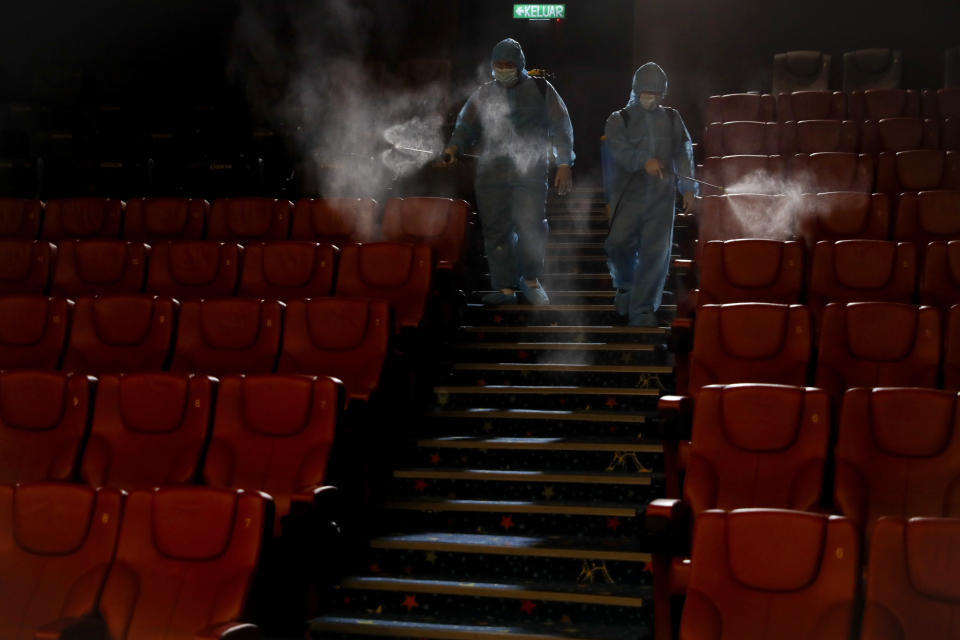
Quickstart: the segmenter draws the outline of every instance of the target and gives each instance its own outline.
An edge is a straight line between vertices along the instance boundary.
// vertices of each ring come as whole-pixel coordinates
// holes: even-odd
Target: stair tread
[[[446,512],[481,512],[568,515],[582,515],[616,517],[636,517],[638,511],[635,507],[612,503],[600,503],[594,502],[586,503],[559,501],[480,500],[441,498],[419,498],[394,499],[385,504],[386,508]]]
[[[586,484],[601,484],[650,485],[654,472],[643,472],[569,471],[478,469],[428,467],[395,470],[393,475],[397,478],[420,479],[473,480],[531,482],[544,482]]]
[[[662,334],[667,331],[664,327],[637,327],[613,325],[545,325],[510,326],[494,325],[465,325],[460,328],[466,332],[491,333],[575,333],[579,332],[637,334]]]
[[[501,640],[505,637],[515,640],[622,640],[624,631],[622,627],[608,627],[601,629],[591,625],[589,629],[579,629],[575,627],[557,627],[527,623],[523,625],[493,625],[483,622],[455,624],[440,623],[432,619],[412,619],[409,615],[400,619],[371,614],[371,616],[349,616],[327,615],[310,621],[311,631],[346,632],[351,631],[368,635],[456,640]]]
[[[471,436],[445,436],[447,437],[421,439],[416,442],[418,446],[424,448],[466,448],[508,450],[554,450],[659,453],[663,448],[661,444],[646,442],[636,438],[627,440],[607,438],[521,437],[495,437],[491,438]]]
[[[641,423],[645,421],[645,415],[637,413],[596,411],[564,410],[512,409],[480,407],[462,410],[434,410],[426,415],[439,418],[498,418],[540,420],[562,420],[596,422]]]
[[[523,536],[453,533],[449,532],[422,532],[383,536],[370,540],[371,547],[381,549],[405,549],[447,551],[504,555],[526,555],[530,556],[596,559],[613,559],[640,562],[649,562],[651,557],[635,540],[610,538],[596,539],[572,536]]]
[[[477,582],[444,579],[439,577],[407,577],[378,575],[374,576],[349,576],[341,582],[341,587],[353,589],[369,589],[487,597],[493,597],[630,606],[643,606],[643,599],[652,595],[652,588],[591,583],[533,582]]]
[[[433,389],[435,393],[462,394],[519,395],[537,394],[554,395],[592,395],[615,396],[660,396],[660,391],[653,389],[614,387],[595,387],[555,385],[459,385],[457,386],[437,386]]]
[[[495,349],[506,350],[513,349],[536,350],[572,350],[593,351],[604,350],[650,352],[655,350],[655,346],[650,344],[630,343],[573,342],[470,342],[454,344],[456,348],[467,349]]]
[[[673,367],[664,365],[618,365],[570,363],[566,364],[554,363],[453,363],[453,370],[494,370],[507,371],[514,370],[518,371],[525,370],[554,371],[577,371],[619,373],[673,373]]]

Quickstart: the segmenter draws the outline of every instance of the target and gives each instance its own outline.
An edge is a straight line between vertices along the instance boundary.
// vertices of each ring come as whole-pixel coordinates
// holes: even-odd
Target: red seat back
[[[873,157],[865,154],[837,152],[821,152],[823,153],[797,154],[790,159],[789,170],[789,179],[805,193],[815,193],[835,191],[851,191],[869,193],[873,191],[875,172]]]
[[[46,480],[71,480],[76,472],[80,447],[84,437],[89,413],[93,380],[83,376],[69,375],[56,372],[23,371],[0,373],[0,484]]]
[[[861,638],[887,638],[892,636],[906,640],[948,637],[960,612],[960,591],[956,577],[960,572],[959,556],[955,551],[960,543],[960,519],[917,518],[913,519],[886,518],[879,521],[875,527],[870,547]]]
[[[704,165],[704,180],[709,183],[724,187],[728,193],[767,194],[777,194],[783,192],[784,166],[783,159],[776,155],[735,155],[716,158],[706,158]],[[703,195],[721,195],[717,190],[707,186],[703,186]]]
[[[920,115],[920,97],[918,92],[914,90],[894,89],[881,89],[848,92],[848,112],[851,119],[862,121],[904,117],[915,118]]]
[[[893,235],[895,240],[912,242],[917,246],[924,246],[931,241],[960,239],[960,190],[953,191],[922,191],[918,193],[905,193],[900,196],[897,211],[895,226]]]
[[[278,518],[289,513],[291,501],[302,501],[312,505],[314,490],[323,486],[335,433],[338,412],[342,402],[342,385],[333,378],[290,375],[228,376],[222,380],[218,394],[212,439],[203,468],[204,482],[211,486],[264,491],[274,498]]]
[[[725,240],[743,238],[765,238],[781,240],[792,234],[792,221],[784,219],[783,213],[789,210],[784,196],[760,194],[732,194],[720,196],[707,196],[702,199],[699,212],[698,231],[698,253],[703,251],[707,243],[714,240]],[[702,259],[698,254],[697,263]]]
[[[63,298],[50,298],[42,296],[0,296],[0,370],[21,369],[57,369],[66,344],[67,334],[74,302]]]
[[[950,152],[931,149],[917,149],[913,150],[880,153],[878,158],[877,175],[877,191],[886,193],[894,198],[903,192],[914,191],[943,190],[960,189],[960,152]]]
[[[798,242],[760,239],[741,239],[709,242],[702,248],[700,263],[701,278],[698,304],[720,304],[738,302],[757,301],[789,304],[799,302],[803,287],[803,248]]]
[[[290,223],[293,211],[293,205],[289,200],[259,197],[237,197],[215,199],[211,207],[205,238],[212,240],[245,242],[250,241],[264,241],[285,240],[289,237]]]
[[[736,155],[775,155],[779,152],[778,135],[776,123],[770,122],[748,121],[733,121],[729,122],[715,122],[707,125],[704,136],[704,147],[705,157],[718,157]]]
[[[0,198],[0,237],[9,238],[34,239],[38,237],[44,206],[41,200],[16,198]]]
[[[845,518],[803,512],[769,509],[745,509],[731,512],[707,511],[698,519],[693,542],[692,568],[681,622],[680,637],[686,639],[719,640],[726,638],[805,640],[812,638],[847,638],[851,632],[853,603],[859,575],[859,551],[856,531]]]
[[[42,238],[54,242],[69,238],[118,238],[122,224],[125,205],[123,201],[106,198],[63,198],[49,201],[45,206]]]
[[[159,243],[153,246],[145,291],[149,293],[174,297],[180,299],[227,297],[233,295],[239,281],[240,261],[244,248],[237,244],[211,241],[184,241],[178,242]]]
[[[956,391],[915,388],[859,388],[846,391],[840,413],[835,458],[834,505],[868,534],[878,517],[886,516],[908,517],[919,516],[960,516],[960,434]]]
[[[147,271],[147,263],[150,247],[140,242],[95,239],[91,240],[62,240],[51,290],[51,294],[74,298],[83,295],[108,294],[134,294],[142,291]]]
[[[237,294],[243,296],[281,299],[325,297],[332,293],[337,249],[333,245],[302,241],[279,241],[275,242],[250,244],[245,247],[243,269]]]
[[[746,507],[771,507],[815,511],[821,496],[830,429],[830,408],[828,395],[820,389],[766,384],[733,384],[703,386],[697,397],[683,491],[684,498],[695,515],[709,509],[732,509]]]
[[[283,302],[248,298],[234,298],[194,301],[186,301],[181,307],[176,344],[170,370],[218,375],[234,373],[268,373],[272,371],[279,349],[282,324]]]
[[[418,198],[390,198],[384,208],[382,227],[382,240],[389,242],[400,242],[430,245],[434,249],[438,267],[445,269],[452,269],[462,263],[470,205],[466,201],[443,198],[416,197]]]
[[[213,404],[214,380],[203,376],[167,373],[147,373],[123,375],[106,375],[99,378],[91,433],[85,448],[81,468],[82,480],[94,487],[109,486],[127,491],[173,484],[188,484],[195,479],[203,446],[209,433]]]
[[[799,153],[807,154],[823,152],[857,152],[860,147],[860,134],[858,124],[851,120],[801,120],[782,122],[779,127],[779,139],[778,152],[787,156]]]
[[[807,380],[811,351],[810,313],[805,306],[762,303],[738,303],[722,305],[706,305],[699,308],[695,322],[693,350],[691,354],[689,385],[691,394],[696,394],[704,385],[743,382],[759,382],[803,386]]]
[[[824,309],[820,333],[815,385],[826,390],[838,401],[846,389],[854,387],[893,386],[936,386],[939,367],[941,344],[941,324],[937,309],[890,302],[856,302],[847,304],[828,304]]]
[[[960,390],[960,306],[954,304],[949,309],[946,316],[946,325],[944,345],[944,370],[943,387],[952,390]]]
[[[746,120],[761,121],[765,122],[774,120],[775,104],[773,96],[769,94],[739,93],[735,94],[715,95],[707,98],[705,123],[739,121]]]
[[[164,629],[164,638],[195,638],[214,625],[238,621],[242,618],[272,509],[269,499],[257,493],[190,486],[134,491],[127,498],[115,560],[108,575],[98,607],[111,638],[156,637],[157,629]]]
[[[407,327],[416,328],[424,321],[431,290],[434,259],[433,250],[430,246],[383,242],[377,243],[348,245],[342,248],[336,286],[336,296],[386,300],[391,305],[398,328]]]
[[[372,199],[350,198],[301,198],[295,205],[291,239],[328,242],[340,245],[357,242],[369,242],[379,238],[379,224],[377,218],[377,202]]]
[[[122,493],[112,489],[95,489],[81,485],[49,482],[0,487],[0,588],[0,636],[10,640],[32,640],[37,637],[52,637],[35,633],[41,628],[64,618],[79,618],[93,615],[104,580],[113,557],[121,517]]]
[[[857,238],[879,240],[887,239],[890,226],[890,212],[889,199],[885,194],[857,192],[802,193],[799,209],[802,213],[799,230],[808,248],[812,248],[820,240],[837,240]]]
[[[876,154],[885,151],[901,151],[915,149],[939,149],[939,127],[934,119],[904,118],[886,118],[878,121],[874,120],[869,120],[863,123],[862,152]]]
[[[843,92],[823,90],[784,92],[778,94],[776,107],[778,120],[782,122],[805,120],[841,120],[847,118],[847,97]]]
[[[920,303],[937,307],[944,318],[950,307],[954,304],[960,303],[960,240],[946,242],[942,241],[931,242],[926,246],[922,263],[923,267],[919,287],[919,293]]]
[[[127,201],[127,205],[123,233],[123,237],[128,240],[146,242],[154,242],[182,240],[200,240],[203,236],[206,219],[209,213],[209,203],[203,199],[187,198],[137,198]]]
[[[168,297],[147,295],[85,297],[77,299],[66,355],[63,362],[63,370],[95,374],[146,371],[158,371],[164,368],[171,350],[179,303]]]
[[[50,242],[22,239],[0,239],[0,295],[15,294],[32,294],[39,295],[45,293],[57,255],[57,247]]]

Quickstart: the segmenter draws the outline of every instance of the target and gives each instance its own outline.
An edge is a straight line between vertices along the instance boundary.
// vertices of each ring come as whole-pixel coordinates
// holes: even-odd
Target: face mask
[[[518,72],[517,68],[501,69],[494,68],[494,76],[497,81],[508,87],[513,86],[518,80]]]
[[[638,98],[638,102],[643,109],[650,110],[654,109],[657,105],[659,100],[657,96],[651,96],[642,96]]]

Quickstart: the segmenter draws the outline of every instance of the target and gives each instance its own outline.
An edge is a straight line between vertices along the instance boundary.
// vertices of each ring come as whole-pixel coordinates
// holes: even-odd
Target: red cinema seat
[[[385,302],[342,298],[320,298],[309,300],[291,300],[286,309],[282,350],[277,367],[278,373],[294,373],[331,376],[340,379],[344,384],[348,399],[368,400],[371,394],[378,389],[381,373],[387,356],[391,329],[389,305]]]
[[[105,198],[65,198],[52,200],[46,204],[41,238],[55,242],[70,238],[118,238],[122,226],[125,203],[120,200]]]
[[[0,239],[0,295],[17,294],[42,294],[46,292],[57,256],[57,247],[50,242],[22,239]]]
[[[947,242],[943,241],[930,242],[926,247],[922,262],[923,268],[921,274],[919,286],[919,295],[920,303],[937,307],[944,316],[952,305],[960,303],[960,240]]]
[[[239,281],[241,257],[244,249],[239,244],[211,241],[183,241],[177,242],[159,243],[153,246],[145,291],[149,293],[174,297],[180,300],[188,299],[226,297],[233,295]]]
[[[857,152],[860,147],[860,133],[858,124],[851,120],[801,120],[784,122],[779,125],[779,138],[778,153],[788,156],[800,153],[807,154],[825,152]]]
[[[820,318],[825,305],[832,302],[841,303],[864,301],[887,301],[908,304],[913,301],[917,269],[917,260],[915,246],[909,243],[898,243],[879,240],[863,240],[820,241],[814,248],[807,292],[807,301],[816,321]]]
[[[934,241],[960,239],[960,190],[954,191],[923,191],[916,193],[903,193],[899,199],[893,235],[895,240],[912,242],[917,246],[923,246]]]
[[[702,249],[700,261],[700,287],[697,304],[718,304],[754,301],[788,304],[799,302],[803,289],[804,270],[803,249],[799,242],[761,239],[740,239],[708,242]]]
[[[39,234],[44,205],[41,200],[3,197],[0,201],[0,237],[5,238],[35,239]]]
[[[823,152],[808,154],[797,154],[790,160],[789,177],[793,186],[805,193],[815,193],[837,191],[851,191],[869,193],[873,191],[875,172],[873,157],[865,154],[837,152]]]
[[[73,298],[84,295],[107,294],[135,294],[142,290],[146,277],[149,246],[139,242],[94,239],[90,240],[64,240],[60,242],[59,254],[51,288],[51,294]]]
[[[185,301],[181,308],[175,348],[170,370],[218,375],[234,373],[268,373],[272,371],[279,350],[284,304],[278,301],[246,298]]]
[[[881,152],[892,152],[919,149],[939,149],[939,127],[934,119],[906,118],[888,118],[877,121],[869,120],[863,123],[863,131],[861,149],[863,153],[877,154]]]
[[[773,96],[769,94],[742,93],[717,95],[708,97],[706,104],[706,123],[738,121],[748,120],[766,122],[775,120],[775,102]]]
[[[913,150],[880,153],[877,168],[877,191],[887,193],[894,199],[904,191],[955,190],[960,189],[960,152],[948,152],[930,149],[917,149]]]
[[[704,161],[704,181],[726,188],[726,193],[773,194],[783,193],[784,165],[781,156],[757,155],[736,155],[715,158],[709,157]],[[715,188],[703,186],[703,195],[721,195]]]
[[[847,97],[843,92],[823,90],[780,92],[777,97],[777,115],[780,122],[807,120],[843,120],[847,118]]]
[[[784,92],[806,90],[806,92],[826,93],[830,75],[831,55],[816,50],[796,50],[775,54],[773,65],[773,94],[779,96],[777,106],[779,111],[780,103],[779,97],[785,95]]]
[[[834,505],[868,535],[877,519],[883,516],[911,517],[918,516],[960,516],[960,434],[956,391],[904,387],[900,388],[859,388],[846,391],[840,413],[835,457]]]
[[[122,493],[112,489],[94,489],[83,485],[49,482],[42,482],[15,486],[0,486],[0,591],[0,636],[9,640],[33,640],[37,638],[83,637],[62,633],[61,622],[92,616],[113,557],[121,517]]]
[[[746,507],[770,507],[815,511],[821,496],[830,430],[830,397],[820,389],[793,386],[761,384],[708,385],[700,390],[695,405],[689,453],[682,495],[694,515],[709,509],[732,509]]]
[[[930,91],[924,93],[930,95],[925,97],[925,101],[932,99],[931,107],[924,115],[937,118],[941,128],[941,148],[947,150],[960,151],[960,88],[944,88],[938,90],[934,93]]]
[[[205,237],[210,240],[248,242],[286,240],[289,235],[293,204],[288,200],[258,197],[216,198],[211,207]]]
[[[854,91],[848,93],[848,108],[849,118],[862,121],[904,117],[911,118],[920,117],[920,101],[918,92],[914,90],[896,89],[868,89],[864,91]]]
[[[702,252],[709,241],[748,238],[783,239],[793,234],[793,224],[792,217],[785,217],[789,204],[782,195],[754,194],[753,193],[702,197],[698,213],[698,252]],[[702,259],[698,254],[697,263]]]
[[[209,433],[213,407],[214,380],[204,376],[156,372],[136,374],[102,376],[98,382],[91,433],[85,448],[80,471],[82,480],[94,487],[110,486],[127,491],[158,486],[192,483],[196,476],[203,447]]]
[[[900,386],[936,387],[939,368],[941,345],[941,325],[939,313],[931,307],[885,302],[855,302],[846,304],[828,304],[823,311],[820,329],[815,385],[828,391],[838,402],[846,389],[855,387]]]
[[[203,469],[203,481],[210,486],[264,491],[275,500],[277,521],[275,531],[279,533],[279,519],[289,513],[293,502],[313,504],[315,494],[323,487],[336,428],[338,411],[342,404],[342,385],[333,378],[275,374],[242,377],[230,376],[223,379],[219,389],[212,438]]]
[[[130,241],[151,242],[186,240],[199,240],[203,238],[205,222],[209,214],[209,203],[203,199],[187,198],[137,198],[128,200],[122,237]]]
[[[705,157],[718,157],[736,155],[774,155],[778,153],[778,133],[776,123],[770,122],[748,121],[734,121],[730,122],[717,122],[708,124],[705,131],[704,140]]]
[[[425,245],[383,242],[379,243],[345,245],[341,252],[336,288],[336,296],[386,300],[392,307],[397,328],[417,328],[424,321],[430,296],[434,261],[433,249]]]
[[[430,245],[434,250],[438,267],[442,269],[452,269],[462,264],[470,206],[466,201],[447,198],[418,197],[414,198],[391,198],[385,203],[382,226],[382,239],[386,242],[398,242]]]
[[[710,510],[699,516],[694,535],[691,574],[681,621],[680,636],[683,640],[721,640],[727,638],[749,638],[753,640],[807,640],[811,638],[848,639],[853,619],[853,605],[860,571],[857,533],[850,522],[842,517],[775,509],[744,509],[730,512]]]
[[[955,621],[960,614],[960,583],[955,579],[960,571],[960,519],[936,518],[883,518],[875,525],[871,542],[866,580],[866,596],[860,638],[864,640],[881,640],[894,637],[904,640],[948,639],[955,635]]]
[[[44,480],[71,480],[76,471],[80,449],[86,430],[94,381],[84,376],[38,371],[0,372],[0,484],[11,484]]]
[[[0,296],[0,370],[21,369],[57,369],[66,344],[67,334],[74,302],[63,298],[50,298],[42,296]]]
[[[944,346],[943,385],[944,389],[956,390],[960,389],[960,306],[952,305],[945,316],[947,325],[945,331]]]
[[[802,194],[799,209],[801,216],[799,231],[807,247],[812,249],[817,242],[824,240],[862,239],[885,240],[889,234],[891,214],[888,196],[884,194],[840,191],[841,192],[808,193]]]
[[[164,368],[171,350],[179,303],[168,297],[145,295],[118,296],[86,296],[77,299],[67,350],[62,366],[63,370],[94,374],[148,371],[158,371]]]
[[[805,306],[765,303],[736,303],[721,305],[704,305],[698,309],[694,332],[693,348],[690,358],[689,390],[694,396],[704,385],[744,382],[757,382],[803,386],[807,381],[811,352],[810,314]]]
[[[133,491],[127,498],[114,562],[109,571],[97,610],[109,638],[119,640],[143,638],[174,639],[259,637],[254,626],[241,623],[268,526],[272,518],[272,502],[262,494],[194,486]]]
[[[275,242],[250,244],[245,247],[243,266],[238,292],[240,296],[282,299],[325,297],[332,293],[337,249],[334,245],[302,241],[277,241]]]
[[[334,243],[339,246],[350,243],[375,241],[379,236],[380,231],[377,216],[378,203],[374,199],[351,198],[302,198],[296,202],[291,234],[291,239]]]

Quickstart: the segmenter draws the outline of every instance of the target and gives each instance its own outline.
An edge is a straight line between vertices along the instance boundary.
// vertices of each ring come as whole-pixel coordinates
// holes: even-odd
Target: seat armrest
[[[194,636],[194,640],[260,640],[261,635],[258,627],[254,624],[235,622],[226,622],[212,625],[198,632]]]
[[[672,441],[689,440],[692,422],[693,406],[693,400],[691,396],[673,395],[664,395],[658,399],[658,421],[663,439]]]
[[[82,617],[78,618],[62,618],[39,627],[34,634],[34,640],[102,640],[106,638],[107,628],[103,620],[91,617]]]
[[[669,350],[677,354],[689,354],[692,350],[693,344],[694,316],[688,316],[686,317],[677,317],[672,320],[670,329]]]
[[[689,506],[683,500],[668,498],[660,498],[652,501],[648,504],[644,512],[644,525],[652,553],[656,555],[671,556],[685,555],[689,552],[690,518]]]

